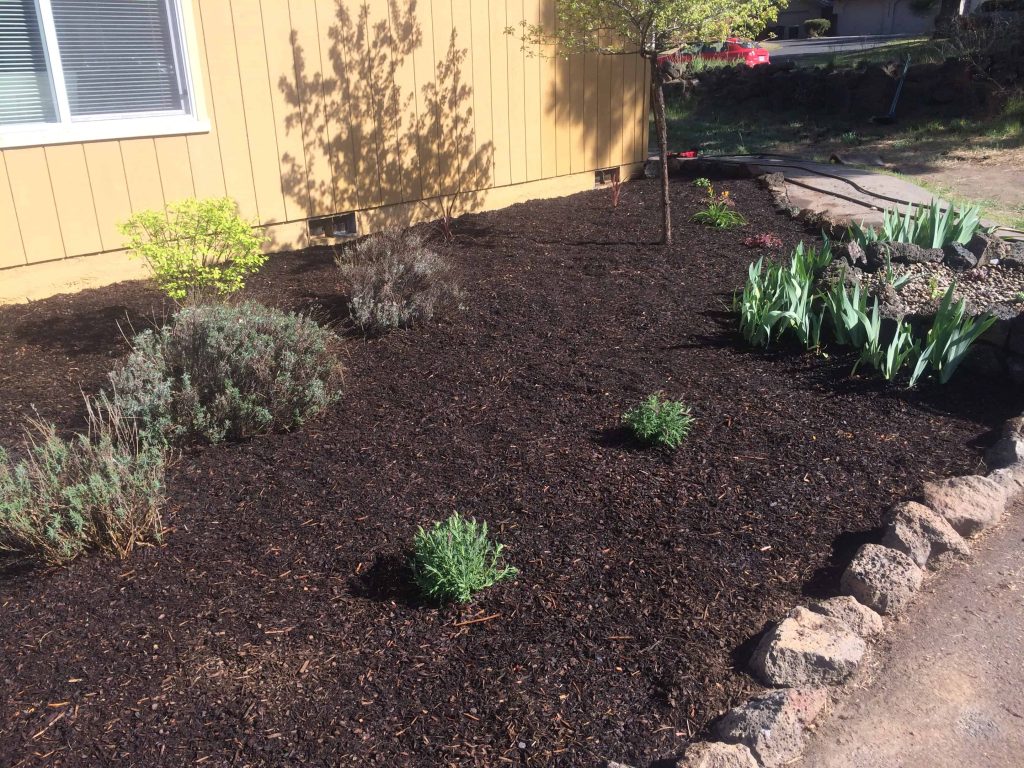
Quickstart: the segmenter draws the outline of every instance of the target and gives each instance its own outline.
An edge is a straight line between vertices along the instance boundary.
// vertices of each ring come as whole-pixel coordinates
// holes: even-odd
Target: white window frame
[[[194,36],[189,34],[191,23],[191,9],[183,7],[183,0],[164,0],[170,25],[170,37],[176,64],[178,83],[185,105],[184,110],[96,115],[72,117],[65,85],[51,0],[34,0],[56,112],[57,121],[0,125],[0,149],[67,143],[202,133],[209,132],[210,125],[204,114],[202,92],[197,88],[194,73],[198,70]]]

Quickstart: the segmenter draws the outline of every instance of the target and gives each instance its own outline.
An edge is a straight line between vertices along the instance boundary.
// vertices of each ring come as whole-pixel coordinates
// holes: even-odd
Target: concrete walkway
[[[1018,504],[1001,527],[975,545],[972,561],[933,575],[906,617],[891,629],[892,641],[883,640],[873,657],[882,660],[865,674],[860,687],[839,703],[818,734],[811,737],[801,765],[805,768],[1019,768],[1024,765],[1024,504]]]
[[[786,188],[791,204],[796,208],[830,212],[835,218],[877,226],[881,224],[884,208],[904,209],[905,205],[895,201],[906,201],[926,205],[931,203],[935,194],[901,177],[843,164],[822,163],[792,158],[749,155],[713,158],[717,161],[745,166],[752,174],[781,173],[786,177]],[[987,227],[995,222],[983,221]],[[947,205],[946,201],[940,199],[940,203]]]

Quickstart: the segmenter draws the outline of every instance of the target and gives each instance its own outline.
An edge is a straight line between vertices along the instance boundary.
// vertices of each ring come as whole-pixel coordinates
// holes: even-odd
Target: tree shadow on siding
[[[453,28],[444,57],[432,64],[432,72],[415,71],[414,55],[425,45],[414,0],[389,0],[385,14],[365,2],[351,9],[340,0],[325,38],[330,41],[327,51],[307,50],[297,30],[291,32],[295,77],[282,76],[277,84],[292,110],[286,117],[286,128],[302,135],[303,155],[283,153],[283,191],[312,216],[395,207],[391,214],[406,223],[479,208],[493,178],[493,143],[477,141],[474,131],[473,92],[462,71],[469,51],[461,46]],[[418,92],[402,83],[423,83]],[[382,223],[374,217],[371,228]]]
[[[572,173],[601,170],[645,160],[647,156],[646,135],[647,111],[649,83],[646,70],[638,54],[576,54],[570,57],[558,56],[556,50],[540,50],[538,55],[551,58],[556,69],[555,76],[549,81],[543,101],[546,113],[554,118],[557,126],[560,161],[567,147]],[[553,12],[549,12],[546,25],[554,26]]]

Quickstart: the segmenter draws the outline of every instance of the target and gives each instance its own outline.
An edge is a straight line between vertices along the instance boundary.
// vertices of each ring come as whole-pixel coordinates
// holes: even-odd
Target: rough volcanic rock
[[[928,249],[911,243],[889,242],[874,242],[866,245],[864,251],[868,260],[869,269],[876,270],[884,268],[888,262],[899,264],[932,264],[941,262],[944,257],[943,249]]]
[[[863,639],[844,622],[798,606],[781,622],[763,637],[751,659],[750,668],[767,684],[779,686],[808,686],[835,685],[841,683],[856,671],[866,649]]]
[[[969,475],[924,483],[923,502],[947,521],[960,536],[971,537],[996,524],[1000,520],[1007,501],[1007,492],[1000,484],[988,478],[976,475]]]
[[[884,615],[897,615],[910,601],[920,586],[923,575],[921,570],[907,554],[887,547],[873,544],[864,544],[841,577],[841,588],[863,604]]]
[[[845,260],[849,266],[859,269],[865,268],[868,264],[868,258],[862,246],[857,242],[852,240],[841,244],[837,247],[836,258]]]
[[[698,742],[689,745],[684,754],[683,758],[676,763],[676,768],[759,768],[758,764],[748,747],[743,744],[728,744],[720,742]]]
[[[886,528],[882,541],[882,545],[904,552],[920,567],[924,567],[945,555],[962,556],[969,556],[970,551],[965,541],[951,526],[946,520],[924,505],[911,501],[895,505],[888,515]]]
[[[978,231],[966,245],[967,249],[976,257],[978,266],[988,265],[992,260],[1000,260],[1008,254],[1008,249],[1001,239],[980,231]]]
[[[876,635],[883,630],[883,622],[878,613],[849,596],[845,595],[811,603],[808,607],[812,611],[836,619],[842,622],[860,636],[866,638]]]
[[[953,242],[942,247],[943,258],[943,262],[952,269],[956,271],[965,271],[973,268],[979,265],[978,257],[965,246],[959,243]]]
[[[716,728],[717,735],[725,742],[744,744],[764,768],[775,768],[789,763],[801,755],[804,747],[804,730],[828,707],[828,694],[824,688],[810,689],[788,689],[775,691],[753,699],[727,713],[719,722]]]

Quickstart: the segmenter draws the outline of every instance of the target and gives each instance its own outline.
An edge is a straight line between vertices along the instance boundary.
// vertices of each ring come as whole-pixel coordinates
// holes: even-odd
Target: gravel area
[[[1024,268],[990,265],[966,271],[956,271],[943,264],[892,264],[892,272],[896,279],[905,275],[913,275],[912,279],[897,292],[908,313],[919,314],[932,314],[950,285],[955,283],[954,300],[966,299],[968,311],[978,315],[994,305],[1010,306],[1024,312]],[[886,270],[863,275],[863,281],[870,295],[882,295],[887,281]]]

